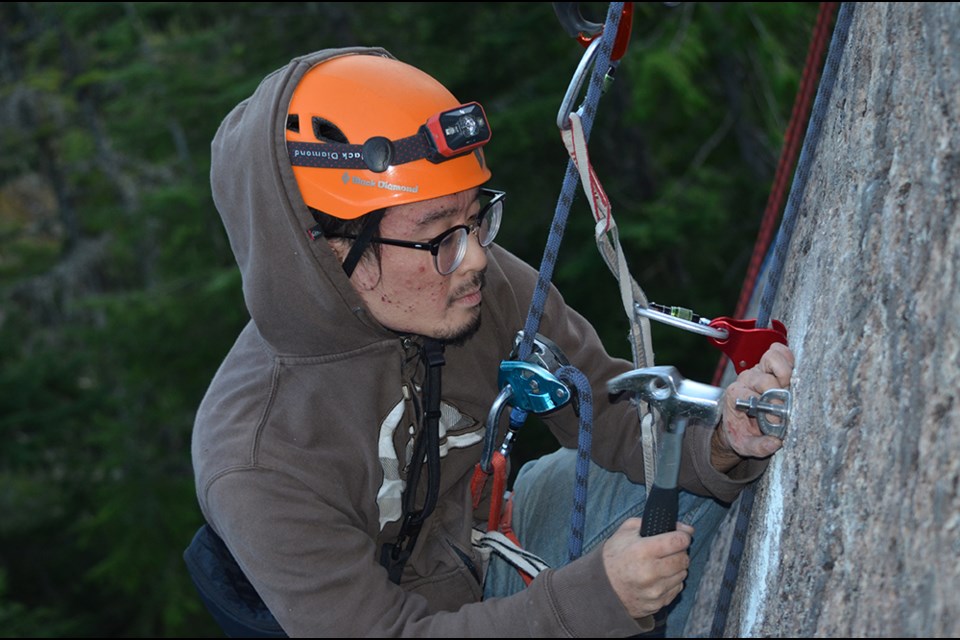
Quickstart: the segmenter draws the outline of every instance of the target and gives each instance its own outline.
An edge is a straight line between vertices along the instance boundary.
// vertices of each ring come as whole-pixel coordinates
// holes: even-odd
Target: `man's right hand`
[[[677,530],[643,538],[639,534],[641,518],[630,518],[604,543],[603,554],[604,568],[613,588],[632,617],[641,618],[655,613],[672,602],[682,589],[689,565],[688,549],[694,529],[688,525],[677,522]]]

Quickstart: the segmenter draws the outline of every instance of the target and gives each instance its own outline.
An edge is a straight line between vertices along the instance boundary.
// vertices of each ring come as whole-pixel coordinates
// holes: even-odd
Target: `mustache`
[[[482,290],[485,286],[486,276],[485,277],[486,270],[479,272],[467,283],[457,289],[451,296],[452,300],[471,293],[479,289]]]

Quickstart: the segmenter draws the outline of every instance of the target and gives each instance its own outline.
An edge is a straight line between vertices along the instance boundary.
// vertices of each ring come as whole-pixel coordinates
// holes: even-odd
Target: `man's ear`
[[[348,246],[344,246],[345,242],[338,238],[325,238],[327,244],[336,256],[339,262],[342,264],[347,252],[349,248]]]

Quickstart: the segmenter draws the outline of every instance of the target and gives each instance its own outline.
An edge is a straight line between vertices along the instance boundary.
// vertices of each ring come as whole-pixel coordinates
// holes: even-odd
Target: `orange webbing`
[[[478,464],[477,462],[471,482],[471,487],[472,507],[475,511],[478,508],[482,493],[483,488],[485,485],[488,474],[484,472],[479,462]]]
[[[491,492],[491,496],[490,511],[488,521],[488,531],[498,530],[500,524],[503,502],[503,498],[506,486],[506,458],[499,452],[495,452],[492,458],[491,465],[493,469],[493,484]]]
[[[496,525],[500,520],[502,508],[502,503],[506,482],[506,459],[501,452],[495,452],[492,457],[490,473],[485,472],[479,463],[476,465],[473,477],[471,481],[471,492],[473,509],[477,509],[482,498],[483,489],[489,476],[493,474],[494,482],[491,492],[491,499],[490,514],[488,520],[488,530],[496,530]]]
[[[508,498],[504,507],[504,499],[506,480],[506,458],[499,452],[495,452],[492,457],[491,466],[491,473],[484,472],[479,463],[476,465],[473,477],[471,481],[471,493],[474,509],[478,508],[487,478],[492,474],[494,479],[491,493],[491,502],[488,520],[488,531],[498,531],[512,541],[519,548],[523,549],[518,539],[512,528],[512,501]],[[525,584],[529,585],[534,578],[522,570],[517,569]]]

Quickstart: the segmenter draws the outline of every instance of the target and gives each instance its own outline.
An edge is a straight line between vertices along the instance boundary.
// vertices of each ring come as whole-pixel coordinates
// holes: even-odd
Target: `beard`
[[[458,327],[454,328],[433,337],[451,346],[462,346],[465,342],[479,331],[481,324],[481,304],[474,309],[475,312],[467,323]],[[484,290],[485,284],[485,272],[479,272],[472,282],[455,292],[452,298],[455,299],[460,295],[471,292],[476,289]]]
[[[458,347],[464,345],[468,339],[469,339],[479,331],[481,324],[481,317],[480,308],[478,307],[474,316],[469,323],[458,329],[451,331],[444,335],[436,337],[447,345]]]

